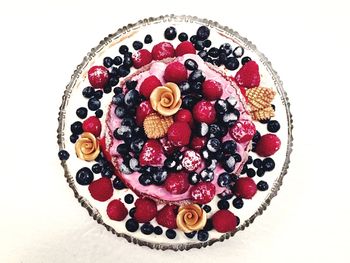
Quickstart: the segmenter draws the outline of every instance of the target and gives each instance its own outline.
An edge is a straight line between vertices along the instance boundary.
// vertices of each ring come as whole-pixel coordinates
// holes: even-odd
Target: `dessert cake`
[[[66,92],[60,113],[59,142],[60,146],[59,157],[65,169],[68,181],[79,200],[99,222],[105,224],[107,229],[136,243],[154,248],[179,250],[205,246],[229,237],[249,224],[266,206],[278,189],[288,164],[291,145],[291,122],[287,101],[279,80],[263,56],[235,32],[229,33],[216,24],[191,17],[170,16],[141,22],[106,38],[77,69]],[[274,184],[275,190],[268,189]]]

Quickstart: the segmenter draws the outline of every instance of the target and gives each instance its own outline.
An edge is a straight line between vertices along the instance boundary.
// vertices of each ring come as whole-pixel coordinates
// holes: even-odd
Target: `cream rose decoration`
[[[195,204],[191,204],[189,205],[185,205],[180,207],[177,215],[176,221],[178,228],[187,233],[204,228],[205,225],[207,220],[206,213],[199,205]]]
[[[182,102],[181,97],[181,92],[179,88],[175,83],[171,82],[167,83],[163,86],[158,87],[152,91],[151,95],[150,96],[150,100],[152,108],[159,113],[164,116],[169,116],[173,115],[178,111],[180,107]]]
[[[83,132],[85,133],[82,133],[80,138],[77,141],[75,145],[75,149],[77,157],[83,160],[87,161],[91,161],[95,159],[98,155],[100,152],[99,144],[95,136],[92,134],[88,132]]]

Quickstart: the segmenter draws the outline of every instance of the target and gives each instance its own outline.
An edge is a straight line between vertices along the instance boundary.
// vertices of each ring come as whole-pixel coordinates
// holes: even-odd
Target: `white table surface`
[[[0,234],[0,262],[154,262],[272,262],[350,262],[350,213],[349,196],[350,178],[348,153],[350,136],[345,120],[349,121],[349,24],[350,2],[345,0],[321,1],[213,1],[209,4],[204,1],[116,1],[0,1],[1,53],[0,60],[0,150],[0,205],[1,209]],[[229,240],[205,249],[195,249],[188,252],[156,251],[130,244],[108,232],[89,217],[86,211],[79,205],[65,181],[57,156],[56,134],[58,109],[64,89],[73,71],[88,51],[97,44],[100,39],[124,25],[142,18],[166,13],[191,14],[212,19],[231,27],[250,39],[270,60],[282,79],[291,101],[295,124],[294,134],[295,142],[291,165],[281,190],[263,216],[257,218],[253,225]]]

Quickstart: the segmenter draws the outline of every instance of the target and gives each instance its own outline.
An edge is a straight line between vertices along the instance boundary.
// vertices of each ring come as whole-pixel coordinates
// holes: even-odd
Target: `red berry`
[[[175,52],[177,57],[178,56],[182,56],[186,54],[196,54],[196,51],[193,45],[190,41],[186,41],[182,42],[177,46]]]
[[[160,142],[162,146],[165,153],[169,155],[170,154],[171,154],[175,151],[176,147],[169,141],[167,137],[164,137],[160,139]]]
[[[163,162],[163,150],[161,144],[156,140],[148,140],[143,147],[139,157],[139,162],[141,166],[147,166],[145,165],[156,166],[162,166]]]
[[[101,66],[94,66],[90,68],[88,72],[88,78],[90,83],[92,87],[102,89],[108,81],[108,71],[105,67]]]
[[[175,61],[177,62],[175,62],[168,64],[164,72],[164,79],[169,82],[181,83],[182,82],[187,80],[187,71],[185,67],[182,63]]]
[[[237,223],[237,219],[235,215],[231,212],[228,210],[219,210],[213,215],[211,219],[212,219],[213,226],[215,230],[221,233],[223,233],[235,230],[236,228]]]
[[[193,111],[193,117],[195,121],[199,122],[203,122],[208,124],[212,124],[215,120],[216,116],[216,112],[214,107],[211,102],[203,100],[201,101],[200,101],[194,106]]]
[[[174,146],[180,147],[188,145],[190,141],[191,131],[190,127],[187,123],[183,122],[174,122],[169,128],[167,133],[168,139]]]
[[[100,120],[96,116],[92,116],[88,118],[83,122],[83,128],[84,132],[88,132],[91,133],[97,137],[99,137],[100,133],[101,133],[101,129],[102,129]]]
[[[216,190],[215,185],[209,182],[201,182],[191,188],[191,196],[194,201],[200,204],[204,204],[208,203],[214,198]]]
[[[184,156],[182,160],[182,166],[188,171],[195,171],[201,164],[202,159],[201,158],[200,154],[192,150],[187,150],[184,154]]]
[[[152,60],[152,55],[149,51],[145,49],[143,49],[136,51],[132,56],[133,66],[137,69],[141,68],[141,67],[146,65],[149,64]]]
[[[201,150],[205,145],[207,141],[206,137],[193,137],[191,141],[191,148],[197,151]]]
[[[191,126],[193,123],[192,113],[189,110],[185,109],[180,109],[175,116],[174,119],[175,122],[185,122],[189,124]]]
[[[176,220],[177,208],[176,206],[172,205],[166,205],[157,213],[156,220],[159,225],[166,227],[170,229],[174,229],[177,228]]]
[[[266,134],[262,136],[261,137],[256,146],[256,153],[261,156],[263,157],[267,157],[272,155],[278,151],[280,149],[281,143],[280,139],[274,134]]]
[[[222,98],[221,97],[223,93],[222,85],[218,82],[214,80],[205,80],[202,86],[202,91],[205,98],[210,101],[216,100],[220,98]]]
[[[244,88],[245,87],[239,86],[241,92],[246,102],[248,102],[248,101],[246,93],[246,89]]]
[[[258,65],[255,61],[249,61],[241,67],[235,76],[235,79],[238,85],[249,88],[251,87],[255,87],[259,86],[260,82],[259,66]]]
[[[137,125],[142,127],[143,125],[144,120],[150,113],[154,112],[154,111],[151,105],[150,101],[144,101],[137,107],[136,112],[136,121]]]
[[[154,89],[160,86],[162,86],[162,84],[158,78],[156,76],[152,75],[143,80],[143,82],[141,83],[139,91],[141,95],[146,96],[144,97],[149,98],[151,94]]]
[[[111,198],[113,194],[113,189],[112,184],[110,179],[105,177],[103,177],[101,178],[96,180],[91,183],[88,188],[90,193],[93,198],[99,201],[103,202]]]
[[[169,193],[174,194],[176,195],[185,193],[188,190],[189,186],[188,177],[187,173],[183,172],[171,172],[166,179],[164,185],[165,188]]]
[[[154,60],[161,60],[170,57],[174,57],[175,53],[174,55],[175,51],[174,48],[171,43],[167,42],[160,42],[153,47],[152,51],[152,55]]]
[[[145,223],[150,221],[156,216],[157,212],[157,206],[156,204],[153,200],[145,198],[142,199],[140,198],[136,200],[135,205],[136,210],[135,211],[134,217],[137,222],[141,223]]]
[[[257,187],[253,179],[249,177],[242,177],[237,180],[234,186],[234,191],[236,195],[237,196],[246,199],[250,199],[255,195],[257,191]]]
[[[110,153],[107,149],[106,143],[106,139],[107,138],[104,137],[100,138],[99,142],[102,152],[103,152],[103,156],[109,161],[111,161],[111,157]]]
[[[230,134],[231,136],[236,142],[241,143],[251,141],[256,131],[255,125],[250,121],[246,120],[238,120],[230,130]]]
[[[111,220],[120,221],[124,220],[128,213],[128,211],[125,206],[119,199],[115,199],[110,202],[107,207],[107,214],[108,216]]]

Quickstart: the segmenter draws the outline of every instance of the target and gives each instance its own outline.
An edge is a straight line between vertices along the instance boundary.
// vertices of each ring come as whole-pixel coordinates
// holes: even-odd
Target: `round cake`
[[[234,32],[213,22],[185,16],[167,16],[154,19],[147,19],[122,29],[107,38],[87,56],[75,72],[63,98],[59,120],[59,156],[70,186],[78,199],[91,215],[115,234],[125,237],[128,241],[153,248],[180,250],[206,246],[229,237],[248,226],[266,207],[279,188],[288,166],[291,149],[291,118],[288,101],[279,78],[267,60],[251,43]]]

